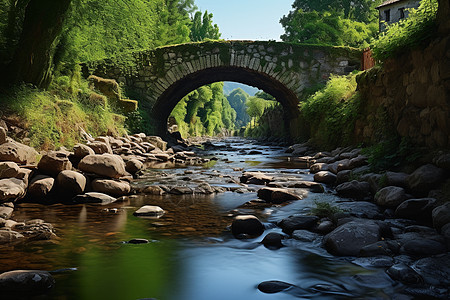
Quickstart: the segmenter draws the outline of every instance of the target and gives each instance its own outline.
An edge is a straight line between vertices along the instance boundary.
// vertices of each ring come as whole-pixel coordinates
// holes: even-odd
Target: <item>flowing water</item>
[[[12,247],[0,248],[0,272],[18,269],[58,270],[74,268],[53,273],[56,280],[55,288],[48,294],[39,296],[32,299],[140,299],[144,298],[171,299],[391,299],[397,288],[385,275],[384,270],[358,266],[349,259],[333,257],[320,247],[320,239],[310,242],[287,239],[283,241],[285,246],[277,250],[270,250],[259,243],[268,232],[282,232],[274,224],[289,215],[310,210],[315,200],[332,202],[341,200],[331,193],[317,194],[310,193],[304,200],[296,201],[288,205],[257,210],[239,209],[239,213],[249,213],[257,215],[264,223],[266,228],[265,234],[256,239],[242,240],[235,239],[227,228],[231,223],[234,210],[247,201],[257,199],[256,192],[238,193],[230,191],[216,195],[162,196],[136,195],[121,202],[105,206],[81,205],[76,206],[23,204],[16,209],[13,218],[17,221],[39,218],[53,224],[60,239],[51,241],[43,241]],[[263,146],[237,139],[214,142],[221,148],[206,153],[218,159],[204,166],[193,166],[185,168],[150,169],[134,184],[141,186],[152,184],[181,184],[194,186],[200,181],[206,181],[213,185],[236,189],[241,187],[235,181],[243,172],[255,170],[312,180],[304,164],[288,159],[281,147]],[[160,219],[145,219],[132,216],[135,210],[145,204],[158,205],[167,212]],[[259,282],[275,280],[291,283],[296,286],[276,294],[264,294],[257,289]],[[141,237],[151,241],[147,244],[128,244],[122,242]],[[246,154],[256,149],[262,153]]]

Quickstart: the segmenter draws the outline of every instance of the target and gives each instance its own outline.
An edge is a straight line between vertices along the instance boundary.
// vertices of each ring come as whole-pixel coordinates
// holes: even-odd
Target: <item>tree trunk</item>
[[[69,7],[71,0],[31,0],[26,8],[23,28],[17,48],[13,59],[10,65],[10,72],[11,78],[14,83],[21,82],[31,83],[38,87],[47,88],[51,80],[51,71],[53,55],[57,39],[62,30],[63,22]]]

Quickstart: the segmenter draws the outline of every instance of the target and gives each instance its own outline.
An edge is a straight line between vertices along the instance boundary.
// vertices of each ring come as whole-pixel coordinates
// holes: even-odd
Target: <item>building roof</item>
[[[375,8],[377,9],[387,6],[388,6],[395,3],[402,2],[405,0],[388,0],[384,2]]]

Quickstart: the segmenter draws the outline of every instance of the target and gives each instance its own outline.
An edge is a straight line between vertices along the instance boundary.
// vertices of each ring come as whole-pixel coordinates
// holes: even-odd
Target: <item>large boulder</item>
[[[0,179],[9,178],[15,178],[18,176],[20,169],[18,165],[16,163],[12,162],[0,162]]]
[[[409,176],[407,181],[409,187],[412,192],[421,195],[425,195],[431,190],[437,187],[442,181],[446,179],[444,170],[435,166],[431,164],[428,164],[420,167],[416,170]]]
[[[0,145],[6,143],[7,141],[7,130],[4,128],[0,126]]]
[[[272,203],[279,204],[287,201],[298,200],[302,199],[301,197],[293,193],[286,189],[280,188],[276,188],[264,187],[266,188],[261,188],[257,193],[259,198]]]
[[[260,172],[244,172],[242,176],[240,177],[240,181],[241,183],[250,184],[261,185],[265,185],[272,181],[273,181],[273,177]]]
[[[0,204],[0,219],[9,219],[11,216],[14,210],[14,204],[11,202],[6,203]]]
[[[449,223],[450,223],[450,202],[446,202],[446,203],[433,209],[432,214],[433,224],[436,229],[439,230],[445,225]]]
[[[131,192],[131,187],[129,183],[125,181],[114,180],[108,179],[96,179],[92,181],[92,187],[93,191],[98,192],[104,193],[113,196],[118,197],[122,196],[127,195]]]
[[[126,161],[126,171],[130,173],[131,174],[135,174],[139,172],[139,171],[143,169],[144,165],[142,162],[137,159],[131,159]]]
[[[43,156],[40,160],[38,164],[38,168],[41,173],[54,177],[56,177],[60,172],[64,170],[68,170],[72,169],[72,165],[66,153],[59,151],[58,152],[52,151]]]
[[[235,217],[233,221],[231,226],[231,230],[234,236],[239,237],[256,237],[261,235],[264,231],[264,226],[256,216],[250,215],[241,215]]]
[[[411,219],[421,221],[430,221],[431,219],[432,210],[435,208],[436,199],[432,198],[423,198],[421,199],[410,199],[403,202],[396,208],[395,213],[396,217],[401,218]]]
[[[334,174],[328,171],[318,171],[314,176],[314,181],[316,182],[328,184],[333,184],[336,182],[337,176]]]
[[[400,187],[390,186],[383,188],[376,193],[375,197],[375,201],[378,205],[387,207],[391,207],[395,208],[396,207],[404,201],[406,200],[406,194],[404,189]]]
[[[8,294],[32,294],[36,295],[44,293],[53,287],[55,283],[55,281],[51,274],[45,271],[31,270],[15,270],[0,274],[0,290],[5,296]]]
[[[157,206],[155,206],[147,205],[140,208],[132,214],[135,216],[140,217],[148,217],[157,218],[161,217],[165,213],[163,209],[161,207]]]
[[[2,245],[10,243],[20,239],[24,238],[24,237],[21,233],[7,229],[0,229],[0,245]],[[0,291],[2,291],[1,287],[0,286]]]
[[[37,158],[39,154],[36,150],[26,145],[16,142],[12,141],[0,145],[0,161],[10,161],[15,162],[19,164],[32,164],[36,163]]]
[[[278,223],[278,226],[282,228],[283,232],[287,233],[288,234],[292,234],[293,231],[298,230],[309,230],[316,226],[319,220],[320,219],[316,216],[312,216],[306,215],[297,214],[289,216],[289,217],[282,220]]]
[[[125,164],[123,160],[120,156],[109,154],[104,154],[100,155],[89,155],[83,158],[79,163],[78,168],[82,171],[110,178],[118,178],[129,175],[125,169]]]
[[[143,141],[146,142],[150,143],[155,146],[159,148],[160,150],[165,151],[167,150],[167,142],[163,141],[161,137],[155,136],[147,136],[143,138]]]
[[[95,142],[89,143],[87,146],[91,148],[96,154],[106,154],[104,153],[112,154],[113,152],[109,144],[108,144],[104,142],[97,141]]]
[[[88,155],[93,155],[95,154],[94,150],[90,147],[86,145],[82,144],[78,144],[73,147],[74,155],[76,158],[81,159]]]
[[[56,181],[58,192],[62,195],[66,195],[72,197],[76,195],[81,194],[85,191],[87,181],[86,177],[82,174],[75,171],[69,170],[64,170],[57,175]]]
[[[340,226],[324,237],[324,244],[327,251],[335,255],[344,256],[355,256],[359,255],[360,251],[363,247],[374,243],[380,240],[381,234],[380,226],[376,222],[369,220],[356,220],[343,224],[345,225]]]
[[[47,197],[48,194],[52,191],[54,184],[54,178],[44,175],[38,175],[32,179],[28,187],[28,194],[31,198],[36,199],[41,199]]]
[[[337,194],[342,197],[350,198],[358,200],[362,200],[369,197],[371,193],[370,190],[370,184],[366,182],[361,182],[354,180],[352,181],[343,183],[337,186],[336,189]]]
[[[7,179],[1,179],[0,182],[0,203],[13,201],[20,198],[24,196],[25,192],[25,186],[23,181],[15,178],[9,178]]]
[[[406,188],[408,187],[408,182],[407,182],[409,175],[410,174],[398,172],[392,172],[388,171],[385,175],[386,177],[387,185],[392,186],[396,186]]]
[[[438,256],[423,258],[419,260],[412,264],[411,268],[421,275],[425,282],[431,285],[436,286],[440,286],[446,288],[448,288],[450,284],[450,253],[446,253],[448,254]]]
[[[328,164],[324,163],[316,163],[310,166],[310,172],[314,174],[321,171],[327,171],[328,169]]]

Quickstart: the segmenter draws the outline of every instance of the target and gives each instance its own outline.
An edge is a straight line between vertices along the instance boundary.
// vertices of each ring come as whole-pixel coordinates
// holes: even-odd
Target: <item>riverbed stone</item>
[[[422,282],[423,282],[423,278],[415,271],[404,263],[399,263],[390,267],[386,272],[392,279],[396,280],[408,285],[418,284]]]
[[[365,182],[361,182],[354,180],[350,182],[346,182],[341,184],[336,187],[336,191],[339,196],[347,198],[351,198],[357,200],[362,200],[370,197],[370,187],[369,183]]]
[[[336,184],[341,184],[350,181],[350,179],[352,175],[352,171],[350,170],[343,170],[337,173],[337,177]]]
[[[291,188],[296,188],[307,189],[312,192],[315,193],[323,193],[325,190],[322,184],[316,182],[308,181],[296,181],[292,183],[290,182],[288,182],[288,187]]]
[[[164,141],[161,137],[155,136],[147,136],[143,138],[144,143],[145,142],[148,142],[157,147],[161,150],[164,151],[166,151],[167,147],[167,142]]]
[[[389,171],[385,173],[387,185],[390,186],[396,186],[404,188],[407,188],[408,186],[408,180],[409,174],[400,172],[391,172]]]
[[[319,238],[319,234],[306,230],[294,230],[292,233],[292,238],[293,238],[300,241],[307,242],[312,242]]]
[[[379,219],[383,218],[383,215],[377,205],[373,203],[365,201],[359,201],[355,202],[341,202],[337,203],[337,207],[338,207],[346,213],[347,213],[358,218]]]
[[[215,193],[215,189],[209,185],[210,184],[206,182],[202,182],[202,183],[198,185],[199,186],[195,189],[195,193],[206,194],[211,194]]]
[[[30,169],[24,168],[19,168],[18,174],[14,177],[22,181],[25,186],[28,186],[30,177],[33,173],[34,172]]]
[[[72,204],[96,204],[105,205],[110,204],[116,201],[117,199],[106,194],[97,192],[89,192],[87,193],[75,196],[71,201]]]
[[[435,166],[431,164],[428,164],[420,167],[416,170],[409,176],[407,181],[409,187],[413,193],[420,195],[425,195],[431,190],[439,186],[439,184],[443,182],[444,179],[446,179],[444,170]]]
[[[134,216],[141,217],[153,217],[157,218],[161,217],[165,213],[163,209],[161,207],[157,206],[145,205],[147,206],[143,206],[133,213]]]
[[[194,190],[189,187],[185,186],[175,186],[170,189],[168,193],[170,194],[179,195],[193,194],[194,192]]]
[[[343,224],[345,225],[340,226],[324,237],[324,244],[327,251],[335,255],[342,256],[357,256],[363,247],[376,242],[380,240],[381,236],[379,225],[373,221],[369,220],[356,220]]]
[[[0,218],[3,219],[9,219],[11,216],[14,210],[14,205],[12,202],[8,202],[6,203],[0,204]]]
[[[428,256],[440,254],[445,253],[447,249],[446,245],[442,242],[436,240],[424,238],[416,238],[418,239],[413,239],[405,242],[400,249],[401,254],[406,254],[412,256]]]
[[[328,171],[328,164],[324,163],[316,163],[310,166],[310,172],[314,174],[319,172],[322,171]]]
[[[272,203],[279,204],[288,201],[296,200],[300,200],[302,198],[286,189],[280,188],[274,188],[266,187],[264,188],[259,189],[257,194],[259,198]]]
[[[436,199],[432,198],[423,198],[419,199],[409,199],[403,202],[396,208],[395,212],[395,216],[399,218],[414,219],[412,220],[424,221],[426,222],[431,221],[432,211],[435,207]]]
[[[264,226],[261,222],[256,216],[250,215],[240,215],[235,217],[232,223],[231,228],[232,234],[236,237],[251,237],[249,238],[260,236],[264,231]]]
[[[82,194],[85,190],[87,182],[87,178],[82,174],[78,172],[70,170],[64,170],[57,175],[56,182],[57,188],[60,194],[65,195],[72,197],[79,194]]]
[[[298,230],[310,230],[316,226],[319,220],[320,219],[316,216],[305,215],[299,214],[294,214],[282,220],[278,223],[278,226],[282,228],[283,232],[287,233],[288,234],[292,234],[293,231]]]
[[[126,171],[130,173],[131,174],[135,174],[139,172],[139,171],[143,169],[144,165],[142,162],[137,159],[131,159],[126,161],[126,165],[125,167]]]
[[[125,181],[114,180],[108,179],[94,179],[91,184],[93,191],[107,194],[116,197],[124,196],[129,194],[131,190],[131,187],[129,183]]]
[[[284,237],[282,234],[274,232],[270,232],[272,233],[268,233],[261,242],[266,248],[273,249],[278,249],[282,247],[283,247],[282,241]]]
[[[45,292],[51,289],[54,285],[55,281],[51,274],[45,271],[35,270],[15,270],[0,274],[0,289],[3,293],[7,294],[11,293],[16,294],[29,294],[37,295]]]
[[[271,294],[278,293],[288,289],[290,289],[295,286],[292,284],[280,281],[266,281],[259,284],[258,287],[259,290],[264,293]]]
[[[72,165],[66,153],[59,151],[51,151],[44,155],[40,160],[38,164],[38,170],[43,174],[50,175],[48,176],[56,177],[61,171],[66,170],[72,170]]]
[[[75,158],[81,159],[88,155],[93,155],[95,154],[94,150],[90,147],[86,145],[82,144],[76,144],[73,148]]]
[[[16,178],[16,177],[19,173],[20,168],[16,163],[12,162],[0,162],[0,179],[9,178]]]
[[[444,254],[420,259],[411,265],[411,268],[417,272],[424,280],[427,283],[434,286],[448,287],[450,284],[450,253]]]
[[[166,191],[159,186],[148,186],[142,189],[142,193],[152,195],[162,195],[166,193]]]
[[[6,179],[0,179],[0,203],[13,201],[20,198],[24,196],[25,192],[25,186],[22,180],[21,180],[14,178],[8,178]]]
[[[316,182],[328,184],[333,184],[336,182],[337,176],[334,174],[328,171],[318,171],[314,176],[314,181]]]
[[[450,202],[446,202],[446,203],[433,209],[432,214],[432,218],[434,227],[438,230],[439,230],[445,225],[449,223],[450,223]]]
[[[375,196],[375,201],[378,205],[382,206],[395,208],[396,207],[404,201],[406,200],[406,193],[404,189],[400,187],[390,186],[383,188],[376,193]]]
[[[88,148],[89,147],[97,154],[105,154],[105,153],[109,154],[113,154],[113,152],[109,144],[110,143],[100,142],[102,141],[97,141],[87,144]]]
[[[270,182],[273,181],[273,177],[260,172],[244,172],[242,176],[240,177],[240,181],[241,183],[250,184],[261,185],[265,185]]]
[[[0,126],[0,145],[6,143],[7,141],[7,131],[4,127]]]
[[[37,158],[39,154],[36,150],[29,146],[13,141],[11,141],[0,145],[0,161],[11,161],[20,164],[32,164],[36,163]]]
[[[36,175],[31,181],[28,187],[28,195],[32,198],[36,200],[42,200],[47,197],[52,190],[54,185],[55,180],[51,177],[46,175]]]
[[[109,154],[102,154],[100,155],[97,154],[93,155],[89,155],[83,158],[79,163],[78,168],[82,171],[110,178],[118,178],[129,175],[125,169],[125,164],[123,160],[120,156]]]
[[[7,229],[0,229],[0,245],[2,245],[17,241],[18,240],[24,238],[24,237],[21,233]]]

